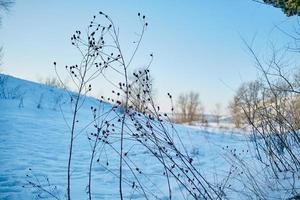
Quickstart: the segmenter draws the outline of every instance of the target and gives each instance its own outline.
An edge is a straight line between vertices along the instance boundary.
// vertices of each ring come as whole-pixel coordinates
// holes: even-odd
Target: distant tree
[[[295,129],[299,130],[300,128],[300,95],[296,95],[291,101],[291,105],[289,109],[289,112],[291,116],[290,115],[291,121],[292,123],[295,128]]]
[[[232,118],[232,120],[236,128],[240,128],[242,124],[243,113],[240,103],[239,98],[236,96],[234,96],[233,100],[230,102],[228,107],[230,112],[230,114]]]
[[[254,81],[246,82],[241,85],[236,92],[236,93],[233,98],[232,102],[230,102],[229,106],[229,110],[234,123],[236,127],[236,128],[240,128],[241,124],[245,123],[249,120],[253,122],[259,121],[258,116],[257,118],[257,113],[261,105],[261,99],[264,94],[263,87],[262,83],[260,81],[256,80]]]
[[[263,0],[264,3],[272,5],[277,8],[280,8],[287,16],[300,15],[300,0]]]
[[[130,106],[135,110],[142,113],[146,111],[150,104],[149,99],[153,99],[154,95],[153,86],[153,80],[154,80],[152,76],[150,76],[149,70],[146,68],[141,68],[139,69],[134,71],[133,75],[134,76],[130,77],[131,82],[129,90],[129,106]]]
[[[54,77],[48,77],[43,81],[42,81],[44,84],[50,86],[62,89],[68,89],[67,83],[66,82],[68,81],[62,82],[56,78]]]
[[[257,80],[255,81],[247,82],[242,84],[238,90],[236,94],[236,97],[239,101],[239,108],[242,109],[243,114],[242,118],[245,120],[247,118],[253,122],[259,121],[258,117],[257,116],[257,112],[259,108],[261,101],[261,96],[264,95],[263,86],[261,82]]]
[[[182,123],[191,123],[194,121],[198,121],[201,119],[201,115],[203,115],[203,113],[201,113],[201,109],[203,111],[201,103],[199,98],[199,94],[191,91],[191,92],[183,94],[182,94],[178,97],[177,104],[178,111],[177,112],[178,119],[175,121]]]

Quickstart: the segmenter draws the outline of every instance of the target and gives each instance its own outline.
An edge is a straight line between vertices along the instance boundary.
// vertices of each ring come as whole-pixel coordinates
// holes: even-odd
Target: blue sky
[[[166,93],[170,91],[176,98],[181,92],[194,91],[199,92],[201,100],[206,108],[206,112],[210,112],[216,103],[220,103],[225,107],[234,94],[233,90],[237,88],[241,82],[255,79],[257,73],[252,58],[247,52],[241,36],[250,42],[255,36],[254,45],[258,53],[263,54],[270,43],[280,46],[287,42],[288,38],[273,27],[277,25],[290,27],[295,18],[288,18],[278,9],[248,0],[224,0],[212,1],[196,0],[192,1],[172,0],[159,1],[155,0],[136,1],[114,0],[88,0],[84,1],[74,0],[65,1],[57,0],[46,1],[32,0],[18,0],[9,13],[4,16],[0,33],[0,43],[4,48],[5,54],[2,67],[5,73],[34,81],[49,76],[55,76],[52,62],[56,61],[61,67],[78,61],[78,55],[76,51],[70,44],[69,38],[75,30],[85,28],[92,16],[100,11],[104,11],[112,17],[120,29],[120,39],[125,52],[129,54],[139,26],[137,15],[138,12],[144,13],[147,17],[149,25],[141,47],[133,66],[137,67],[145,65],[148,61],[148,53],[153,53],[155,57],[151,70],[155,81],[156,95],[161,105],[166,111],[170,107]],[[95,95],[108,94],[111,88],[99,81],[94,91]]]

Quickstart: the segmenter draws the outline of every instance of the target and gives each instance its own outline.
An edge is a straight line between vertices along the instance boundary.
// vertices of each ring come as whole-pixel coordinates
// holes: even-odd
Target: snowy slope
[[[8,76],[7,83],[8,92],[17,87],[22,97],[0,99],[0,199],[14,199],[18,200],[27,199],[33,199],[38,193],[31,189],[23,186],[27,182],[26,174],[34,174],[41,182],[45,183],[45,176],[49,179],[50,183],[57,186],[57,192],[63,200],[65,192],[67,159],[69,132],[66,122],[71,122],[71,109],[70,98],[65,91]],[[196,166],[209,181],[216,184],[224,180],[233,166],[227,163],[232,151],[251,160],[249,142],[246,136],[227,133],[210,133],[203,130],[180,126],[175,126],[189,153],[193,156]],[[87,199],[86,191],[88,166],[91,150],[87,135],[93,127],[85,127],[92,121],[91,106],[98,107],[98,100],[88,97],[79,113],[78,134],[75,141],[74,154],[72,166],[72,193],[74,199]],[[102,155],[97,155],[100,161],[93,166],[93,198],[98,199],[119,199],[118,182],[118,155],[110,149],[100,146]],[[162,175],[163,171],[153,157],[144,149],[138,146],[127,144],[125,148],[130,157],[143,172],[139,177],[147,187],[155,193],[150,199],[167,199],[167,184]],[[142,195],[132,191],[130,183],[124,184],[125,198],[142,199]],[[179,187],[173,183],[174,199],[182,199]],[[243,195],[228,189],[229,198],[241,199]],[[239,182],[233,180],[230,184],[234,187],[241,187]],[[111,104],[103,104],[103,111],[110,109]],[[125,177],[130,178],[130,173],[128,169],[124,169]],[[233,172],[235,177],[241,176],[238,169]],[[119,137],[115,135],[115,142]],[[255,161],[253,160],[253,166],[255,169]]]

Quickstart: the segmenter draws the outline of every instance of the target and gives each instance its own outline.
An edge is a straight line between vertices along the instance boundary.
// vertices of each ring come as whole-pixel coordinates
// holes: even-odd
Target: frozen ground
[[[22,98],[18,97],[6,99],[0,99],[0,200],[14,200],[33,199],[38,193],[28,188],[22,188],[27,179],[25,175],[33,173],[42,183],[45,175],[53,185],[57,186],[57,191],[62,198],[65,193],[68,144],[69,134],[67,125],[65,121],[69,122],[71,118],[70,99],[63,91],[53,88],[8,76],[7,92],[14,92],[9,89],[19,87],[18,93],[22,93]],[[225,179],[232,166],[227,161],[233,151],[245,158],[251,159],[248,139],[245,135],[222,132],[216,133],[202,129],[180,126],[176,126],[178,133],[189,152],[194,158],[196,167],[200,170],[209,181],[216,184]],[[79,114],[77,136],[75,142],[72,170],[72,192],[74,199],[87,199],[86,191],[88,166],[91,150],[87,137],[89,128],[84,128],[92,119],[90,105],[97,106],[97,100],[88,97]],[[97,199],[118,199],[118,155],[101,145],[101,155],[96,155],[99,160],[93,167],[93,196]],[[155,193],[150,195],[150,199],[167,199],[167,186],[166,181],[162,175],[163,171],[160,166],[150,154],[142,148],[128,143],[125,147],[130,157],[143,172],[140,176],[143,183]],[[144,196],[131,190],[131,183],[124,183],[124,189],[127,199],[138,199]],[[173,199],[182,199],[178,186],[174,184],[173,189],[175,195]],[[240,194],[229,189],[227,191],[230,198],[241,199]],[[242,176],[238,169],[233,172],[235,178]],[[240,187],[236,180],[229,183],[235,187]],[[124,168],[126,177],[130,180],[129,170]],[[105,104],[103,109],[109,109],[111,105]],[[59,105],[62,105],[63,116]],[[114,142],[118,141],[117,134]]]

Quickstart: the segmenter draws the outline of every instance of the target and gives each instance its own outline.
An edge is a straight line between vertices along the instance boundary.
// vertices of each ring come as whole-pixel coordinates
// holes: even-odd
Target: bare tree
[[[289,112],[291,115],[292,122],[295,128],[296,129],[300,129],[300,95],[295,95],[291,101],[291,106],[289,108]]]
[[[263,85],[260,81],[256,80],[257,81],[246,82],[241,85],[236,92],[236,93],[229,107],[230,107],[231,114],[235,123],[236,127],[240,127],[241,123],[243,123],[247,122],[247,117],[250,117],[253,122],[258,119],[257,118],[256,114],[259,108],[261,100],[262,91],[264,90]]]
[[[236,128],[241,128],[243,121],[243,111],[240,104],[239,98],[238,98],[235,96],[231,102],[230,102],[228,107],[234,124]]]
[[[199,94],[195,92],[191,91],[192,92],[180,94],[177,101],[177,106],[176,106],[178,110],[177,113],[177,121],[181,123],[191,123],[195,121],[199,121],[201,118],[201,111],[203,111],[203,109],[199,98]]]

